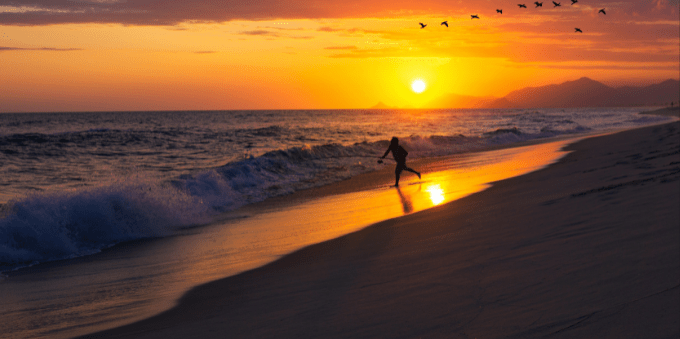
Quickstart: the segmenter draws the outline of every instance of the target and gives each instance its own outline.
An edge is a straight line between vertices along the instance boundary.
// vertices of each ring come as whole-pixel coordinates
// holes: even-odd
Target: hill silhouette
[[[377,104],[369,108],[372,109],[392,109],[393,107],[387,105],[382,102],[378,102]]]
[[[638,87],[629,86],[614,88],[586,77],[577,80],[537,87],[529,87],[514,91],[502,98],[465,96],[453,94],[449,94],[433,101],[426,105],[427,108],[551,108],[574,107],[619,107],[642,106],[661,106],[680,101],[680,81],[671,79],[653,85]]]

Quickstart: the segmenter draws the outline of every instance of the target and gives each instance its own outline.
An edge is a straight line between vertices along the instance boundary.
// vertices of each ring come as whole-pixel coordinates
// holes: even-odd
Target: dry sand
[[[98,338],[121,337],[160,338],[302,338],[308,337],[461,338],[679,338],[680,329],[680,123],[676,122],[583,140],[568,147],[574,152],[546,169],[496,183],[490,189],[432,209],[379,223],[355,233],[303,249],[264,267],[197,287],[186,294],[176,307],[151,319],[89,336]]]

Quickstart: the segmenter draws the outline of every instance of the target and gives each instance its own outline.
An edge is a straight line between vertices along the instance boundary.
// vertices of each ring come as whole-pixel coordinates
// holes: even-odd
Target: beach
[[[182,297],[175,308],[137,323],[86,336],[94,338],[275,337],[505,338],[509,337],[594,338],[676,338],[680,333],[680,209],[680,123],[675,122],[584,139],[567,147],[568,154],[557,163],[531,173],[497,182],[490,188],[443,205],[379,223],[350,234],[301,249],[263,267],[196,287]]]
[[[52,1],[9,0],[0,7],[0,339],[161,338],[680,338],[680,59],[679,0],[620,0],[517,3],[472,1],[452,6],[451,1],[318,1],[94,0]]]

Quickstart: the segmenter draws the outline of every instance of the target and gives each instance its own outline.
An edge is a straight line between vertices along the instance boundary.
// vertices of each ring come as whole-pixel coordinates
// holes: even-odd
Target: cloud
[[[316,29],[318,30],[316,31],[327,32],[332,32],[343,31],[343,29],[336,29],[326,26]]]
[[[270,31],[261,29],[256,29],[258,30],[242,31],[237,33],[243,35],[257,36],[261,36],[271,38],[281,38],[302,39],[311,39],[315,38],[311,36],[306,36],[288,35]],[[298,31],[298,29],[284,29],[284,31]],[[273,28],[276,29],[278,28]]]
[[[358,48],[355,46],[328,46],[330,47],[326,47],[323,49],[332,50],[353,50]]]
[[[250,31],[242,31],[238,34],[246,35],[257,36],[269,36],[277,37],[281,36],[276,33],[270,31],[264,30],[252,30]]]
[[[58,52],[67,51],[79,51],[84,49],[76,48],[53,48],[51,47],[33,48],[9,47],[6,47],[0,46],[0,51],[60,51]]]
[[[385,16],[402,11],[408,11],[425,13],[431,10],[445,11],[449,6],[445,1],[429,0],[418,2],[403,0],[379,0],[375,1],[347,0],[340,5],[334,0],[254,0],[250,1],[234,0],[166,0],[161,2],[152,0],[136,0],[132,1],[110,0],[0,0],[0,8],[5,8],[0,13],[0,23],[12,25],[44,25],[68,23],[117,23],[127,25],[173,25],[183,22],[224,22],[234,20],[252,20],[324,18],[366,17]]]
[[[525,64],[524,67],[537,66],[542,68],[553,69],[584,70],[661,70],[663,71],[668,70],[672,71],[677,69],[677,64],[673,63],[653,62],[638,62],[636,63],[624,62],[564,62],[562,63],[545,63]]]
[[[208,54],[219,53],[216,51],[196,51],[193,53],[198,54]]]
[[[406,16],[457,15],[466,16],[472,12],[482,13],[489,10],[486,3],[467,2],[453,6],[450,0],[345,0],[340,4],[335,0],[168,0],[161,1],[153,0],[0,0],[0,23],[7,25],[46,25],[68,23],[115,23],[127,25],[174,25],[184,22],[223,22],[235,20],[312,19],[343,18],[377,18]],[[653,14],[671,20],[677,20],[678,0],[600,0],[597,5],[610,9],[612,15],[629,15],[633,13],[637,15]],[[590,7],[579,4],[579,8],[570,6],[559,10],[548,8],[544,10],[531,12],[540,15],[564,15],[581,11]],[[335,28],[323,27],[319,31],[333,32]],[[517,11],[508,10],[506,17],[517,15]]]

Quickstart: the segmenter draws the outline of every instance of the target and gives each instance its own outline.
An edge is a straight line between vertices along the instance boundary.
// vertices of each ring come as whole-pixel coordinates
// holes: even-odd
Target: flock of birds
[[[535,8],[541,7],[543,6],[543,2],[534,1]],[[554,8],[561,7],[561,3],[559,2],[552,1]],[[440,25],[447,26],[445,27],[449,28],[448,21],[443,21]],[[476,14],[471,15],[471,19],[480,19],[480,17]],[[605,7],[597,12],[606,15]],[[527,8],[526,4],[518,4],[518,8]],[[575,33],[583,33],[583,31],[579,28],[575,28]],[[496,13],[503,14],[503,9],[496,9]],[[421,29],[423,29],[428,25],[420,22]],[[571,5],[578,3],[578,0],[571,0]]]

